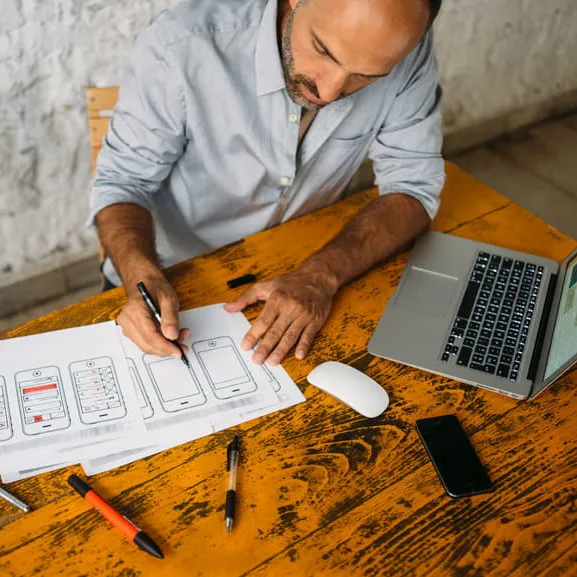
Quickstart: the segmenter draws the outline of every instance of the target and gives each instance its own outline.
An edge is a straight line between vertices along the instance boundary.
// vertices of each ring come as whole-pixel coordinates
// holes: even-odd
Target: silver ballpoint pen
[[[14,496],[4,489],[0,488],[0,497],[27,513],[30,512],[31,508],[20,500]]]

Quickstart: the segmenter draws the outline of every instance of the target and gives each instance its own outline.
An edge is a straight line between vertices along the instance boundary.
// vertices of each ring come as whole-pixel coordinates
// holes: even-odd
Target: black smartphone
[[[473,495],[493,491],[494,487],[489,477],[464,431],[457,417],[451,414],[416,421],[416,427],[423,443],[447,493],[453,498]]]

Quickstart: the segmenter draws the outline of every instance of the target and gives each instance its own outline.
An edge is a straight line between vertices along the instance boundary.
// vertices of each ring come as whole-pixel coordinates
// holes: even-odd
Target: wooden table
[[[306,395],[307,402],[238,427],[245,449],[239,480],[240,504],[236,529],[227,538],[223,524],[223,500],[226,487],[225,448],[234,431],[227,430],[90,479],[95,488],[157,540],[167,557],[163,561],[151,558],[127,542],[67,486],[66,479],[76,466],[15,483],[8,487],[35,509],[27,516],[0,502],[0,576],[250,576],[384,576],[403,575],[452,576],[564,576],[577,574],[577,380],[573,372],[532,402],[522,402],[370,356],[365,347],[400,276],[408,254],[402,254],[346,286],[338,295],[328,321],[306,361],[286,360],[284,366]],[[373,190],[173,268],[170,273],[185,309],[224,301],[241,292],[227,290],[225,281],[250,271],[268,279],[292,269],[326,242],[377,193]],[[577,243],[450,164],[442,209],[434,224],[434,229],[530,252],[561,261]],[[458,414],[497,486],[493,494],[454,500],[445,495],[414,429],[416,419],[448,413]],[[377,419],[366,419],[307,383],[306,375],[318,363],[332,359],[351,364],[381,382],[390,395],[390,407]],[[25,324],[0,335],[10,337],[114,319],[124,301],[119,288]]]

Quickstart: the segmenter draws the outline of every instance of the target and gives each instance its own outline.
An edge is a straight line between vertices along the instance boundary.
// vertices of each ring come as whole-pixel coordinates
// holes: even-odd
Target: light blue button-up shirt
[[[400,192],[417,198],[432,218],[436,213],[445,176],[441,153],[440,89],[430,34],[385,77],[320,110],[299,145],[298,138],[301,108],[290,99],[286,90],[277,41],[277,0],[190,0],[162,13],[136,42],[98,162],[92,190],[90,223],[102,208],[117,203],[136,203],[154,215],[157,251],[162,266],[168,266],[340,200],[349,181],[367,154],[373,161],[375,180],[381,194]],[[115,285],[121,282],[110,261],[105,263],[104,273]]]

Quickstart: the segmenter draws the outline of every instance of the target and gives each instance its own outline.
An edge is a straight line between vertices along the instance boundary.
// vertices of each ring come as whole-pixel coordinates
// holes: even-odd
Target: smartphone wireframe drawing
[[[144,388],[142,381],[136,367],[134,360],[128,357],[126,358],[129,370],[134,386],[136,394],[143,417],[145,420],[151,417],[154,413],[152,406]]]
[[[274,376],[266,364],[263,363],[261,366],[266,376],[267,380],[268,383],[272,386],[274,391],[278,393],[281,389],[281,386],[277,379]]]
[[[23,433],[27,435],[34,435],[64,429],[70,427],[70,420],[63,390],[62,379],[59,368],[55,365],[17,372],[15,378],[18,398],[22,420]]]
[[[195,342],[192,346],[193,350],[210,385],[217,399],[225,399],[255,391],[257,386],[230,337],[226,336]]]
[[[100,357],[71,363],[69,367],[74,391],[78,407],[80,419],[84,424],[93,424],[123,418],[126,414],[126,408],[120,390],[112,359],[108,357]]]
[[[0,442],[5,441],[11,438],[13,433],[9,410],[5,379],[0,374]]]
[[[206,402],[206,398],[193,372],[186,367],[181,359],[176,359],[169,357],[162,357],[144,354],[143,360],[164,412],[174,412],[202,405]]]

